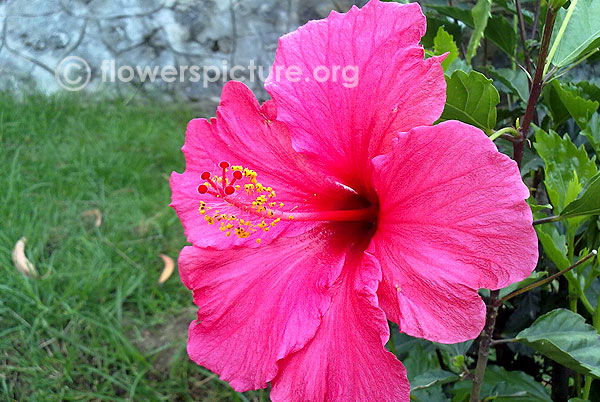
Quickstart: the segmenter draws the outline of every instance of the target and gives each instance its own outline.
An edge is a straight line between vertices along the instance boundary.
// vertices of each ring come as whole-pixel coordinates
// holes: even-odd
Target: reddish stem
[[[546,16],[546,21],[544,27],[543,37],[537,61],[536,69],[525,113],[521,122],[519,130],[521,136],[520,140],[513,143],[514,151],[513,157],[520,168],[523,156],[524,146],[535,111],[538,100],[544,84],[543,77],[543,70],[547,57],[553,28],[556,15],[549,6]]]

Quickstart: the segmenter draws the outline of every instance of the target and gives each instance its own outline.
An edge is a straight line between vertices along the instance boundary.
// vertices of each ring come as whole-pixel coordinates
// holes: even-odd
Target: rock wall
[[[294,29],[309,20],[327,16],[331,10],[346,11],[354,4],[362,5],[366,1],[344,0],[55,0],[0,0],[0,87],[18,91],[35,88],[48,92],[77,89],[114,94],[134,93],[138,96],[175,98],[192,101],[218,97],[225,76],[237,65],[236,77],[243,77],[252,89],[263,95],[261,77],[265,78],[273,59],[278,37]],[[151,74],[141,79],[144,69],[150,73],[157,71],[158,79],[151,79]],[[160,79],[165,67],[170,70],[166,80]],[[248,82],[254,64],[254,82]],[[190,73],[195,65],[196,75]]]

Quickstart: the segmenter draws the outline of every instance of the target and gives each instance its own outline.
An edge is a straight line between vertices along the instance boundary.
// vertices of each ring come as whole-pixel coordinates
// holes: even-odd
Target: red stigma
[[[223,162],[220,162],[219,166],[224,169],[228,168],[231,165],[227,162],[225,161],[221,161]]]
[[[206,185],[202,184],[203,185],[199,185],[197,188],[198,193],[202,194],[206,194],[208,191],[208,187]]]
[[[237,180],[241,180],[243,176],[242,172],[240,171],[234,171],[233,173],[233,177]]]
[[[231,195],[235,192],[235,188],[234,187],[230,185],[231,186],[227,186],[224,191],[225,191],[226,196],[227,195]]]
[[[206,171],[201,174],[201,178],[202,180],[206,180],[210,178],[211,174],[207,171]]]

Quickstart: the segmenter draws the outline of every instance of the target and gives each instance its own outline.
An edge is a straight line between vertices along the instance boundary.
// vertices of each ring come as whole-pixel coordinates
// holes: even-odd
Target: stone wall
[[[251,65],[268,69],[273,61],[278,37],[309,20],[327,16],[331,10],[346,11],[355,3],[361,5],[366,1],[343,0],[59,0],[0,0],[0,87],[18,91],[33,88],[49,92],[65,90],[56,79],[57,70],[64,86],[74,89],[87,79],[88,65],[90,81],[83,90],[115,94],[134,93],[138,96],[176,98],[193,101],[218,97],[223,82],[222,77],[234,66],[239,65],[237,76],[249,77]],[[141,79],[136,70],[130,82],[119,82],[115,73],[122,66],[149,68],[172,66],[178,70],[175,82]],[[196,72],[203,77],[199,82],[191,82],[192,74],[188,71],[181,82],[181,66],[196,66]],[[247,83],[252,89],[263,95],[260,79]],[[255,78],[266,77],[268,71],[255,70]],[[78,59],[69,59],[69,63],[60,63],[67,56],[79,56],[87,65]],[[212,81],[219,76],[219,82],[206,82],[204,74]],[[122,77],[129,77],[129,71],[123,71]]]

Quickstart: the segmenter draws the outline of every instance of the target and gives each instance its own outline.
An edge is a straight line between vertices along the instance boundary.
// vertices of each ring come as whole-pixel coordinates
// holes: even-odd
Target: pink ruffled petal
[[[253,213],[258,208],[252,204],[260,197],[264,197],[263,207],[285,211],[327,210],[346,205],[351,208],[355,196],[322,174],[315,172],[302,155],[293,150],[287,128],[275,119],[275,107],[271,101],[260,106],[252,93],[243,83],[229,81],[224,88],[216,120],[195,119],[191,121],[187,129],[185,145],[182,149],[186,159],[186,169],[183,174],[173,173],[171,177],[172,204],[183,224],[188,241],[198,247],[210,247],[224,249],[237,245],[258,246],[258,240],[263,245],[283,234],[290,236],[305,232],[312,227],[314,223],[280,222]],[[231,164],[226,173],[228,184],[232,183],[234,173],[233,166],[241,166],[256,173],[255,180],[245,175],[232,185],[240,187],[226,200],[224,196],[215,197],[225,189],[222,182],[217,181],[222,175],[222,169],[219,165],[223,160]],[[204,180],[201,174],[206,171],[210,173],[210,180]],[[200,195],[198,187],[205,185],[207,192]],[[241,206],[247,206],[251,212],[245,211]],[[265,188],[260,192],[259,183]],[[217,189],[210,184],[211,179]],[[247,192],[246,186],[251,186]]]
[[[313,336],[330,304],[331,296],[331,287],[340,273],[345,259],[346,251],[352,242],[348,235],[357,231],[357,225],[340,224],[319,227],[298,237],[277,239],[268,246],[259,249],[237,248],[228,251],[206,250],[193,247],[184,247],[179,259],[180,274],[184,285],[193,290],[195,303],[199,306],[198,320],[191,323],[189,330],[188,353],[195,362],[217,373],[235,389],[241,391],[265,387],[278,374],[277,361],[303,347]]]
[[[403,332],[434,341],[452,343],[476,337],[484,325],[485,307],[477,294],[479,288],[499,289],[529,276],[536,265],[538,256],[536,235],[532,225],[532,214],[525,200],[529,195],[514,161],[499,152],[483,131],[453,120],[431,127],[420,127],[399,135],[391,153],[374,158],[374,183],[380,202],[378,229],[371,243],[383,269],[383,280],[378,291],[382,307],[390,320],[397,322]]]
[[[425,19],[417,2],[403,5],[372,0],[361,9],[354,7],[346,14],[333,13],[324,20],[312,21],[295,31],[280,38],[273,70],[264,85],[277,104],[278,118],[290,127],[295,148],[305,153],[347,185],[362,193],[368,190],[370,179],[370,160],[388,149],[395,134],[400,131],[406,131],[416,126],[432,124],[441,114],[445,100],[445,84],[441,63],[444,58],[434,57],[423,61],[423,49],[417,44],[425,31]],[[356,81],[350,80],[352,68],[357,68]],[[322,71],[330,71],[330,79],[323,80]]]
[[[349,255],[341,275],[332,288],[333,300],[315,336],[304,348],[281,361],[279,374],[272,382],[271,399],[275,402],[373,402],[407,402],[409,398],[410,388],[404,367],[384,346],[389,337],[388,323],[383,312],[378,306],[376,291],[381,275],[379,264],[371,255],[362,253],[360,249],[356,249]]]

